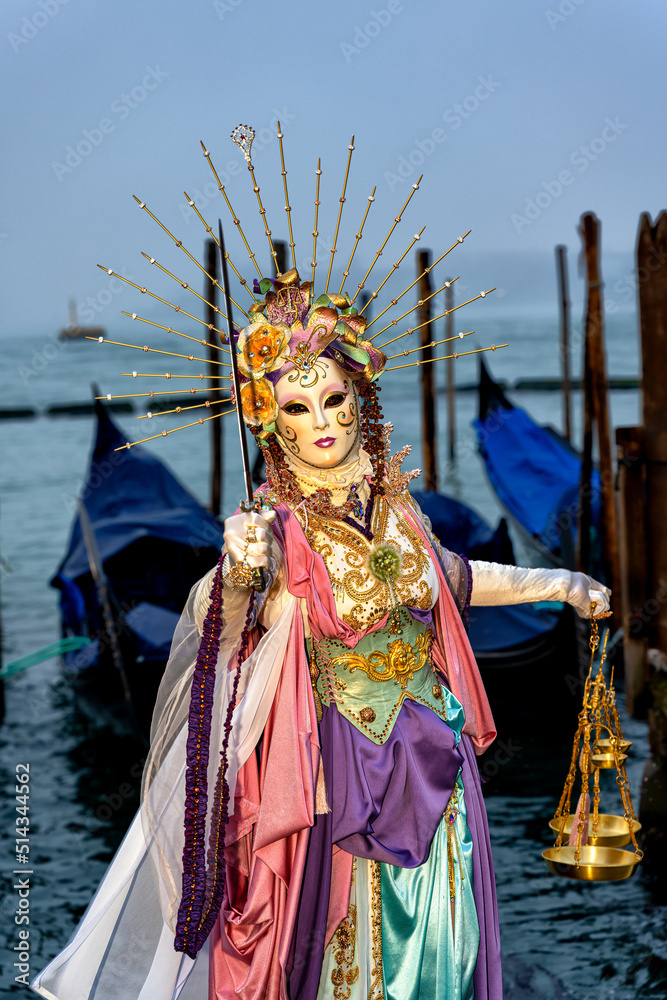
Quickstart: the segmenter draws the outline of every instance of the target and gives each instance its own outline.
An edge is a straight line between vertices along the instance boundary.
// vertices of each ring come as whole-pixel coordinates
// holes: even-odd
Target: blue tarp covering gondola
[[[412,495],[430,521],[434,533],[444,547],[453,552],[464,554],[469,558],[511,564],[515,562],[512,544],[505,519],[501,518],[497,527],[493,529],[481,515],[465,504],[451,497],[432,491],[415,491]]]
[[[82,498],[94,532],[100,559],[109,582],[111,606],[139,723],[147,724],[176,623],[192,586],[216,562],[222,543],[222,527],[178,481],[166,465],[141,446],[116,452],[127,440],[98,402],[96,437]],[[78,514],[74,520],[67,552],[51,584],[60,590],[62,635],[87,635],[93,640],[89,646],[64,656],[67,673],[79,686],[95,690],[95,700],[112,703],[120,693],[108,648],[109,644]]]
[[[480,367],[480,415],[473,423],[477,433],[478,446],[491,485],[504,508],[538,549],[552,561],[572,568],[575,549],[581,461],[579,455],[559,433],[550,427],[537,424],[525,411],[511,403],[481,362]],[[592,525],[600,524],[600,482],[598,473],[594,470],[592,485]]]
[[[577,660],[572,608],[552,603],[509,606],[470,607],[469,638],[484,680],[494,713],[503,726],[519,725],[529,729],[535,722],[542,728],[559,718],[559,712],[572,715],[578,708],[572,697],[572,685],[568,686],[566,672]],[[454,499],[434,492],[423,491],[412,494],[423,512],[428,516],[434,533],[444,547],[469,558],[511,564],[515,561],[504,518],[494,530],[474,509]],[[540,692],[548,697],[555,713],[538,719],[533,708]]]

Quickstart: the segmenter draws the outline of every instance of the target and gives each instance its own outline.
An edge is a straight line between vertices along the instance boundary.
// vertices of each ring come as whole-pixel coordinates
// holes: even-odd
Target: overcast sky
[[[413,232],[426,225],[422,244],[440,252],[471,228],[460,266],[487,252],[513,251],[519,264],[563,241],[578,253],[577,222],[582,211],[594,210],[603,222],[603,251],[632,251],[640,211],[656,214],[666,203],[667,130],[665,126],[664,61],[667,15],[664,0],[466,0],[340,0],[336,3],[253,0],[3,0],[0,39],[4,112],[0,238],[2,266],[2,336],[47,331],[65,323],[67,295],[98,303],[101,322],[112,323],[131,300],[108,289],[109,278],[94,266],[100,262],[154,288],[155,271],[139,257],[142,249],[196,284],[193,268],[130,197],[135,193],[199,257],[204,231],[182,197],[186,189],[210,223],[223,216],[236,263],[251,278],[247,258],[198,144],[206,142],[263,269],[268,270],[268,251],[244,160],[228,134],[241,121],[257,129],[253,160],[274,236],[286,236],[276,119],[282,124],[299,263],[311,260],[316,161],[322,156],[321,248],[333,237],[350,136],[356,138],[336,264],[339,278],[373,186],[378,186],[356,261],[364,270],[421,172],[425,176],[377,269],[379,278],[406,247]]]

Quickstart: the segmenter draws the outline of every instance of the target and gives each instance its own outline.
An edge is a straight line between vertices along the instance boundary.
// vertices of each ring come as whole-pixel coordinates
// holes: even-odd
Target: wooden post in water
[[[604,342],[604,330],[599,260],[600,222],[592,212],[582,215],[580,231],[584,242],[587,272],[587,292],[585,332],[586,340],[586,385],[591,394],[592,416],[597,432],[601,488],[600,497],[600,531],[603,563],[612,595],[611,608],[618,626],[621,621],[621,602],[615,496],[615,480],[613,471],[607,397],[607,381]]]
[[[448,357],[446,365],[446,389],[448,424],[448,448],[449,460],[451,464],[455,464],[456,440],[456,431],[455,422],[456,416],[455,375],[454,366],[456,360],[452,357]],[[454,305],[454,292],[453,287],[450,283],[446,289],[445,308],[448,312]],[[449,339],[454,336],[454,328],[453,315],[449,314],[446,317],[445,337]],[[452,345],[448,344],[446,354],[451,354],[453,350]]]
[[[648,597],[657,602],[657,607],[651,615],[650,643],[667,654],[667,349],[667,213],[662,212],[653,227],[647,214],[643,214],[640,221],[637,249],[637,261],[642,361],[642,402],[646,467],[646,505],[649,563]]]
[[[560,346],[563,400],[563,417],[564,435],[568,441],[571,441],[571,413],[570,380],[569,340],[570,318],[570,311],[569,288],[567,268],[567,247],[559,244],[556,248],[556,256],[559,292],[560,316]]]
[[[425,488],[431,491],[438,491],[437,454],[433,364],[427,363],[420,366],[422,393],[422,415],[423,457]],[[426,301],[432,291],[429,272],[431,255],[429,249],[417,252],[417,274],[421,276],[419,284],[418,318],[421,329],[421,342],[424,349],[420,352],[419,360],[429,362],[434,355],[430,345],[433,340],[431,326],[431,301]]]
[[[636,717],[646,717],[648,672],[646,662],[647,640],[641,614],[648,595],[648,557],[646,531],[645,466],[644,461],[643,427],[620,427],[616,429],[618,468],[619,532],[619,559],[621,578],[625,695],[627,710]]]
[[[223,459],[222,430],[223,418],[209,421],[211,450],[210,509],[215,516],[220,515],[222,507],[222,467]],[[219,328],[218,315],[215,311],[217,286],[205,276],[204,294],[206,323]],[[207,238],[205,245],[205,265],[207,273],[212,279],[216,279],[218,274],[218,250],[216,242]],[[209,362],[220,361],[220,352],[216,350],[218,335],[213,329],[208,333],[209,345],[207,349]],[[219,411],[222,399],[217,380],[212,380],[208,397],[211,402],[216,404],[211,413]],[[219,376],[221,370],[218,365],[208,363],[209,375]]]
[[[274,248],[276,252],[276,256],[273,260],[277,275],[283,274],[287,269],[287,243],[283,240],[274,240],[273,242]]]
[[[579,513],[577,531],[577,564],[579,571],[586,573],[590,571],[591,557],[591,506],[593,461],[592,457],[593,447],[593,396],[591,362],[588,336],[585,332],[583,375],[582,383],[583,395],[583,411],[582,416],[583,428],[582,461],[579,495]]]
[[[645,489],[648,572],[646,599],[640,610],[648,641],[647,660],[649,739],[652,757],[646,763],[641,787],[640,814],[648,856],[661,877],[665,877],[665,844],[667,828],[667,522],[667,406],[665,400],[667,381],[667,213],[662,211],[653,226],[646,212],[640,220],[637,248],[637,275],[641,331],[643,439],[646,483]]]

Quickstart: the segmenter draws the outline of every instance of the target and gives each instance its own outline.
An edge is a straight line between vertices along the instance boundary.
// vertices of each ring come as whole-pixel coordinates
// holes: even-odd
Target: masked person
[[[498,919],[488,830],[476,759],[495,739],[494,722],[464,626],[468,606],[551,600],[570,602],[582,616],[608,608],[608,590],[581,574],[468,561],[441,548],[406,488],[415,474],[400,470],[408,448],[390,457],[389,428],[382,424],[378,382],[387,358],[364,337],[366,321],[343,295],[314,296],[292,270],[260,285],[263,297],[236,338],[244,418],[264,451],[268,482],[255,493],[256,507],[226,520],[223,559],[193,590],[175,636],[154,716],[141,808],[73,939],[32,985],[46,998],[255,1000],[415,1000],[426,997],[497,1000],[502,996]],[[264,590],[257,590],[257,569],[265,571]]]

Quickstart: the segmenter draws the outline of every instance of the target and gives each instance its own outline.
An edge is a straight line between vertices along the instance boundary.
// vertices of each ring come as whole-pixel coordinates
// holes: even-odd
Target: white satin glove
[[[572,572],[570,586],[565,600],[574,607],[580,617],[589,619],[591,615],[591,604],[596,604],[593,614],[597,616],[608,611],[610,607],[611,590],[587,575],[580,572]]]
[[[262,514],[255,512],[241,513],[226,519],[224,526],[224,541],[232,566],[241,562],[247,563],[250,567],[270,569],[274,580],[282,561],[282,552],[278,544],[271,526],[275,520],[276,515],[274,510],[263,510]]]
[[[470,562],[473,581],[471,605],[476,606],[506,605],[545,601],[556,601],[570,603],[581,618],[590,618],[591,604],[595,604],[594,614],[598,615],[608,610],[611,591],[605,586],[582,573],[559,569],[525,568],[474,560]]]

